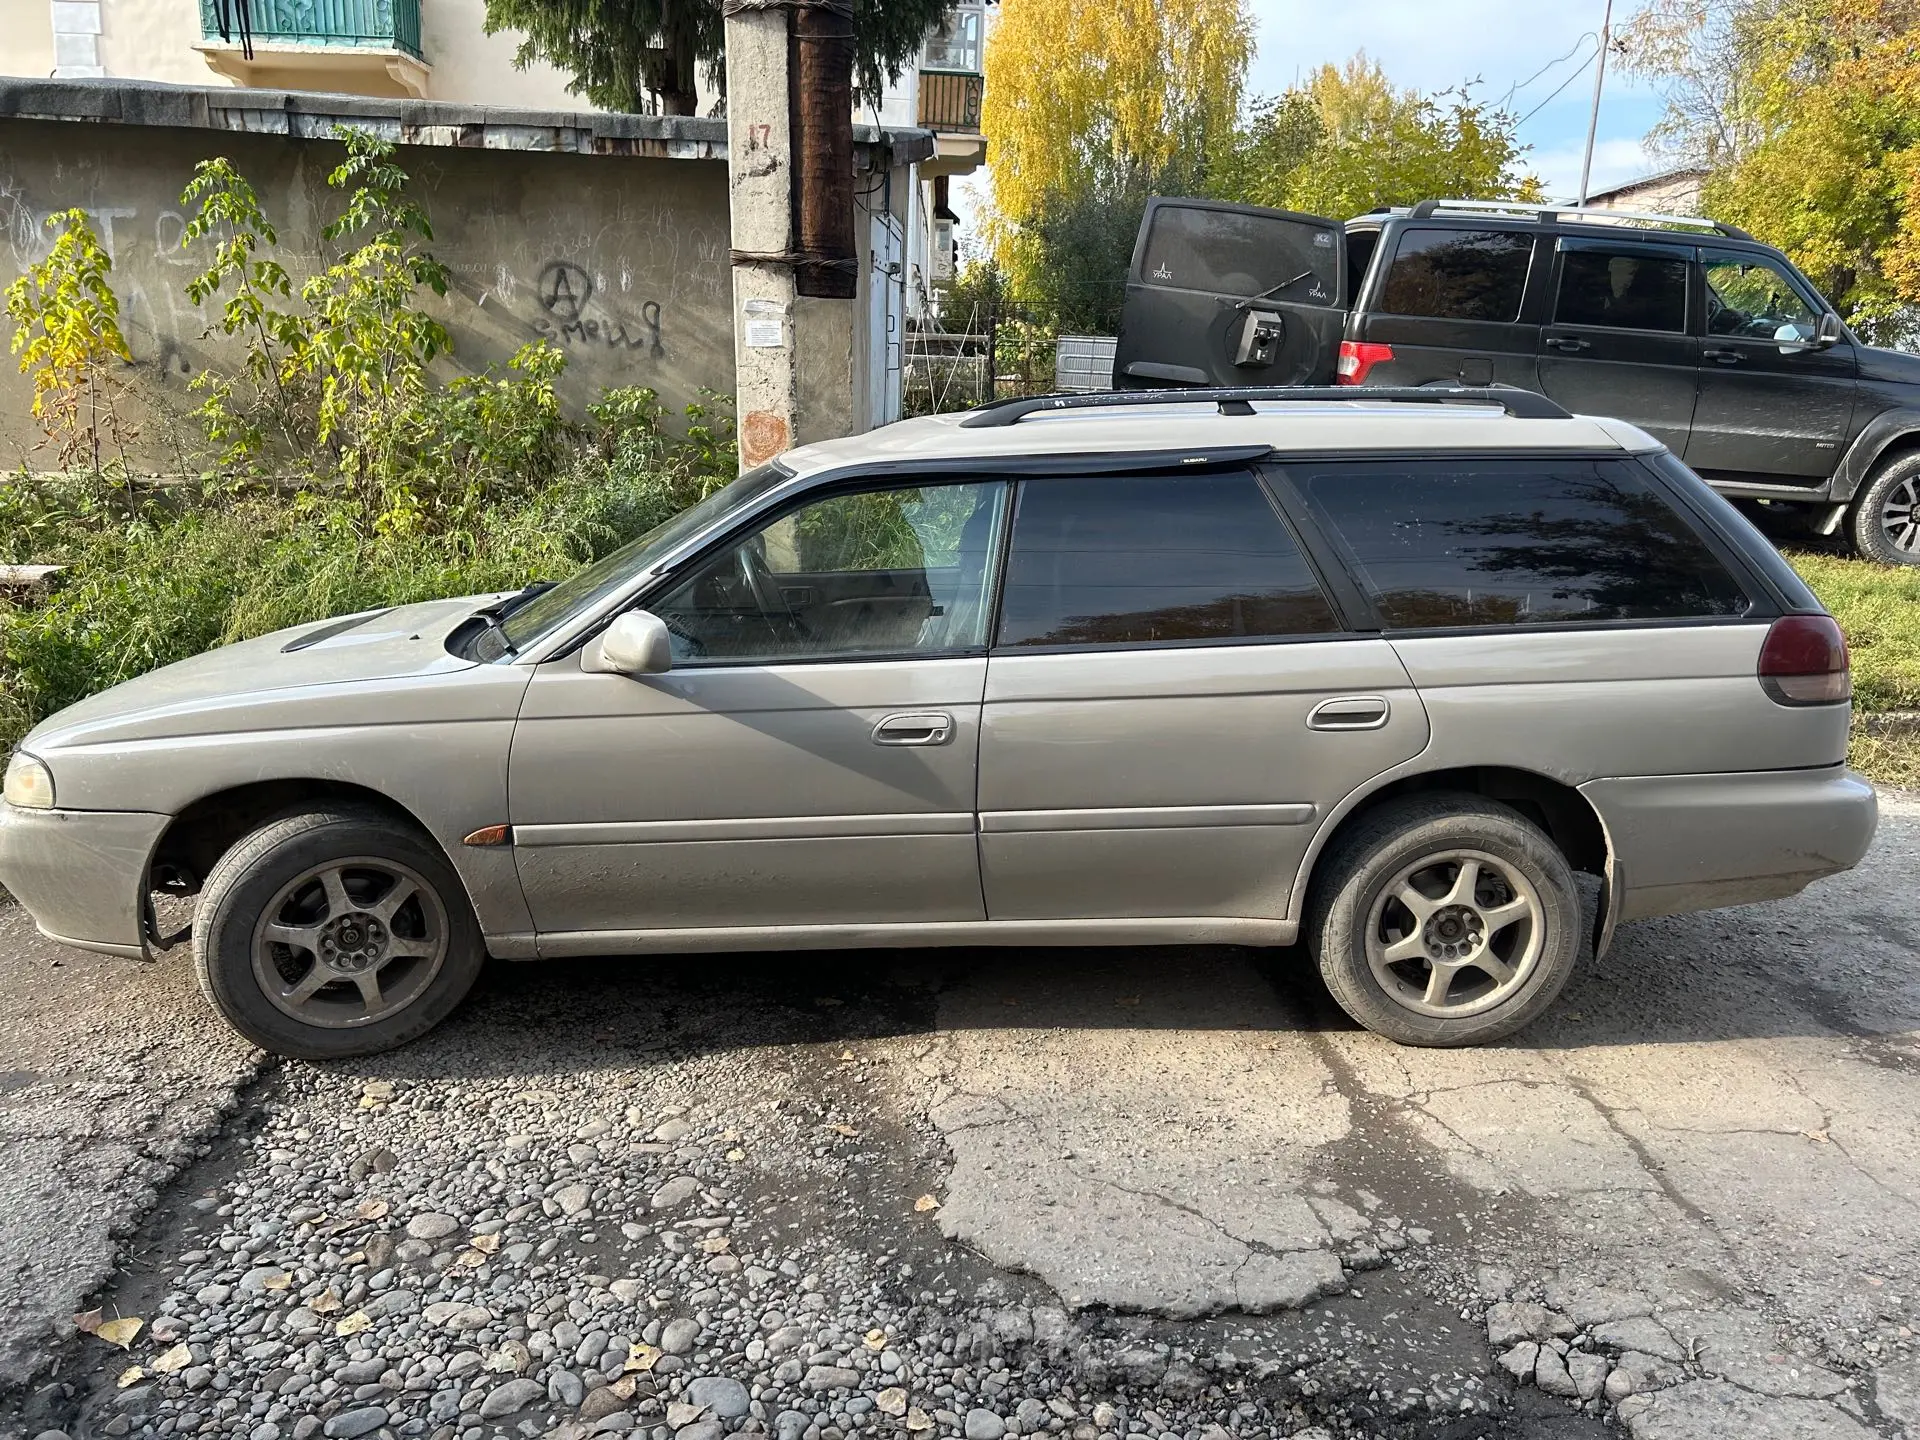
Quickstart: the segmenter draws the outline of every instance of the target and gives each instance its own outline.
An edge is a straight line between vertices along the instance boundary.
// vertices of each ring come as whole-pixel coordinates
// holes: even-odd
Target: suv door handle
[[[1382,728],[1390,717],[1390,703],[1385,697],[1374,695],[1351,695],[1331,698],[1314,706],[1307,717],[1307,728],[1324,731],[1372,730]]]
[[[1591,348],[1591,342],[1582,338],[1557,336],[1549,336],[1544,341],[1545,345],[1560,351],[1569,352],[1585,351]]]
[[[1723,365],[1728,365],[1740,363],[1745,359],[1743,353],[1738,350],[1721,348],[1708,348],[1701,352],[1703,359],[1711,359]]]
[[[954,738],[955,726],[952,716],[943,712],[912,712],[885,716],[875,724],[871,736],[873,743],[885,746],[939,746],[947,744]]]

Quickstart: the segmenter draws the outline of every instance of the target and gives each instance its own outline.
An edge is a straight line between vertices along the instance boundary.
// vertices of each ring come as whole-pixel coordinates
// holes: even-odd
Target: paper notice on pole
[[[783,322],[777,319],[750,319],[745,322],[745,343],[748,348],[782,348],[785,344],[785,330]]]

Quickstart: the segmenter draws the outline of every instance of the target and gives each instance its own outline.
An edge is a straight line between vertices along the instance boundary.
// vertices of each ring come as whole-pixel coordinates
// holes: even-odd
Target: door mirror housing
[[[1823,314],[1819,322],[1812,344],[1814,348],[1823,349],[1831,348],[1842,340],[1845,334],[1844,324],[1836,312],[1828,311]]]
[[[587,644],[582,653],[582,670],[591,673],[620,674],[635,677],[668,672],[673,666],[670,633],[664,621],[645,610],[632,610],[619,615],[602,633]]]

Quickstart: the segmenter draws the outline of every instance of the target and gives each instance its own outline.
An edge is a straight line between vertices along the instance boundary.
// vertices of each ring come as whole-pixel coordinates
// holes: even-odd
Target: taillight
[[[1761,685],[1772,700],[1783,705],[1808,705],[1838,703],[1852,697],[1847,643],[1839,625],[1829,615],[1794,614],[1773,621],[1759,655],[1757,670]]]
[[[1359,385],[1365,384],[1370,371],[1376,364],[1392,361],[1394,357],[1392,346],[1386,344],[1367,342],[1342,341],[1339,348],[1336,372],[1336,384]]]

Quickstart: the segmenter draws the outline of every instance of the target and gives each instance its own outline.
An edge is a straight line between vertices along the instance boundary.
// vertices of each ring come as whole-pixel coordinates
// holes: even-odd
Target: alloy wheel
[[[1479,850],[1448,850],[1423,857],[1404,868],[1381,890],[1372,907],[1365,934],[1367,959],[1375,978],[1396,1003],[1424,1016],[1459,1018],[1479,1014],[1502,1003],[1527,983],[1538,963],[1545,939],[1544,906],[1532,884],[1511,865]]]

